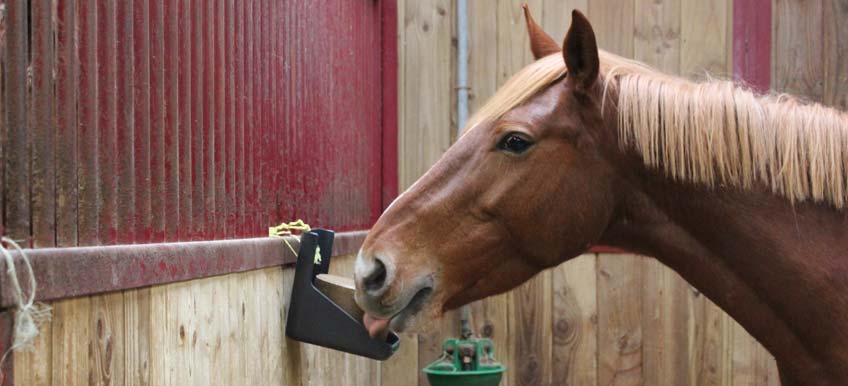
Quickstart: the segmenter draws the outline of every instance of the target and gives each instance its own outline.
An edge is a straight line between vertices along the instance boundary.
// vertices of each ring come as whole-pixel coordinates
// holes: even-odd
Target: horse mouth
[[[433,292],[432,287],[425,287],[420,289],[410,298],[409,302],[394,314],[388,318],[384,319],[374,318],[366,313],[363,321],[365,326],[372,338],[385,335],[389,329],[398,332],[404,331],[408,326],[413,318],[424,309],[424,307],[431,296]]]
[[[390,326],[392,330],[399,332],[405,330],[411,318],[418,314],[418,313],[424,309],[424,306],[432,294],[433,290],[431,287],[425,287],[421,289],[412,297],[407,305],[391,318]]]

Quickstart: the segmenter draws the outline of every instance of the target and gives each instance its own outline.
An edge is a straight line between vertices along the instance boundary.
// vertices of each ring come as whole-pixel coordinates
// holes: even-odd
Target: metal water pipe
[[[467,5],[467,0],[457,0],[457,83],[456,87],[457,97],[457,139],[461,136],[465,125],[468,119],[469,110],[468,103],[469,90],[468,79],[468,70],[469,54],[468,45],[469,37]],[[470,306],[466,305],[461,308],[461,328],[460,335],[462,339],[468,339],[472,334],[472,330],[469,323],[470,317]]]

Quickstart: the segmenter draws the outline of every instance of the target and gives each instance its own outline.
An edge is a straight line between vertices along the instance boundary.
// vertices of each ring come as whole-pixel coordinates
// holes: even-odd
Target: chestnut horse
[[[848,386],[848,164],[848,114],[783,95],[759,95],[726,81],[693,82],[661,73],[642,64],[598,50],[591,24],[576,10],[562,49],[527,16],[532,51],[537,60],[512,77],[469,122],[464,134],[429,171],[389,206],[368,234],[356,263],[357,301],[366,312],[365,323],[374,335],[387,328],[404,330],[440,316],[446,310],[514,288],[536,274],[602,244],[652,256],[673,269],[732,316],[776,357],[783,385]]]

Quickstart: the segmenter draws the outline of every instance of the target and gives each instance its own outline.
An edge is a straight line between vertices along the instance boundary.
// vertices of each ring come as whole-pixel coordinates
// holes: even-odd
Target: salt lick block
[[[329,297],[335,303],[356,319],[361,324],[364,316],[364,311],[359,308],[355,301],[355,285],[353,279],[345,277],[328,274],[318,274],[314,283],[317,289]],[[387,340],[388,329],[380,336],[376,338],[383,341]]]

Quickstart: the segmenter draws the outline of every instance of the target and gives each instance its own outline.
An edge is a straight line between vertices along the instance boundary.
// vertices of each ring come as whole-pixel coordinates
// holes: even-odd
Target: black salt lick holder
[[[328,273],[331,259],[334,233],[323,228],[303,233],[297,258],[294,279],[286,325],[286,335],[292,339],[378,360],[388,359],[398,348],[400,340],[396,334],[390,331],[385,341],[372,339],[362,324],[313,285],[317,275]],[[316,247],[320,247],[321,262],[317,265],[314,262]]]

